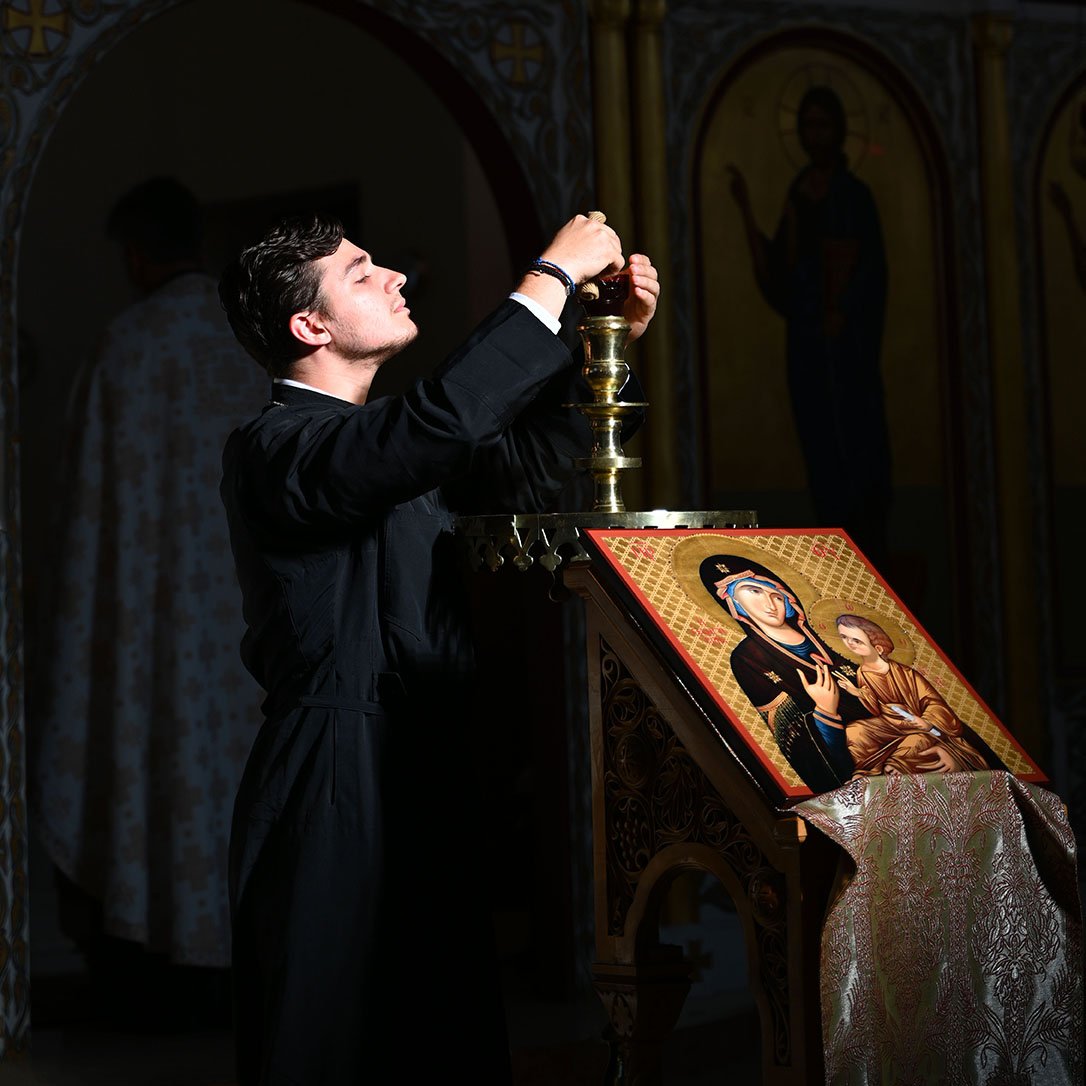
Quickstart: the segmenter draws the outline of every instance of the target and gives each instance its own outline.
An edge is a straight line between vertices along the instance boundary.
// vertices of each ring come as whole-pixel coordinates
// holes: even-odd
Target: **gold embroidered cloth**
[[[852,861],[828,909],[821,942],[821,998],[827,1086],[974,1084],[982,1086],[1051,1086],[1082,1083],[1082,931],[1075,844],[1062,804],[1054,794],[1002,771],[884,776],[859,779],[799,804],[795,811],[845,849]]]

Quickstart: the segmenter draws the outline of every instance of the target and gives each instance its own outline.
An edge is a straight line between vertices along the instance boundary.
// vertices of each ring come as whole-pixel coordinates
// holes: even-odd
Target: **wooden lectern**
[[[610,1019],[609,1085],[651,1086],[662,1081],[663,1048],[681,1013],[693,972],[680,947],[660,943],[661,912],[671,885],[683,872],[709,872],[727,890],[742,921],[750,986],[761,1017],[762,1083],[819,1085],[856,1063],[907,1061],[943,1068],[988,1064],[1000,1045],[1000,1065],[1026,1061],[1040,1044],[1053,1065],[1079,1066],[1081,1044],[1072,1043],[1081,991],[1078,910],[1064,884],[1074,881],[1074,844],[1052,797],[1028,790],[1045,776],[841,530],[739,528],[734,512],[711,518],[730,527],[697,526],[699,514],[672,514],[671,525],[594,526],[582,520],[471,525],[476,564],[497,568],[510,553],[519,569],[537,560],[584,601],[592,785],[595,948],[594,983]],[[1030,943],[1035,976],[1027,983],[986,946],[999,909],[1041,917],[1060,936],[1058,953]],[[978,1016],[970,1029],[989,1041],[938,1047],[948,1036],[939,1002],[948,993],[982,1009],[998,1002],[1012,1026],[1021,1003],[1046,1030],[1040,1040]],[[919,980],[898,960],[931,925],[950,933],[934,906],[979,910],[966,938],[931,949],[932,968]],[[922,853],[936,865],[905,886],[902,869],[922,831],[930,835]],[[942,987],[904,1024],[894,1016],[933,976]],[[1030,818],[1044,827],[1041,858],[1018,846]],[[809,685],[819,671],[836,704],[815,704]],[[959,902],[941,880],[968,867]],[[976,827],[958,841],[958,822],[973,810]],[[898,812],[886,820],[864,814],[868,808]],[[871,939],[894,948],[873,956]],[[827,967],[825,937],[833,942]]]
[[[690,967],[677,948],[659,942],[659,913],[672,881],[683,872],[701,870],[713,874],[728,891],[742,920],[752,989],[760,1013],[763,1078],[765,1084],[814,1084],[823,1081],[819,1004],[819,934],[837,857],[837,850],[796,815],[774,807],[636,619],[618,601],[601,579],[599,563],[567,567],[564,582],[585,601],[592,767],[596,956],[593,977],[611,1024],[612,1081],[642,1085],[661,1082],[662,1047],[679,1017],[690,983]]]
[[[796,639],[827,661],[845,686],[868,683],[862,655],[851,654],[837,619],[866,622],[890,641],[902,683],[925,692],[925,715],[938,702],[940,729],[895,703],[886,706],[886,719],[854,702],[866,720],[837,727],[840,746],[866,729],[887,749],[899,744],[898,759],[960,756],[967,749],[989,766],[1035,782],[1044,776],[840,530],[584,530],[586,561],[566,566],[564,582],[584,600],[592,767],[596,957],[593,980],[610,1017],[613,1083],[660,1083],[663,1050],[689,989],[691,968],[678,947],[660,945],[660,910],[677,875],[695,869],[713,874],[729,893],[742,920],[751,986],[761,1019],[762,1081],[767,1084],[823,1084],[826,1054],[820,996],[820,950],[827,905],[848,865],[842,851],[792,807],[863,773],[864,765],[850,763],[837,784],[816,784],[809,751],[830,749],[818,738],[803,748],[791,739],[816,723],[798,707],[795,674],[806,658],[758,630],[741,589],[754,581],[773,591]]]

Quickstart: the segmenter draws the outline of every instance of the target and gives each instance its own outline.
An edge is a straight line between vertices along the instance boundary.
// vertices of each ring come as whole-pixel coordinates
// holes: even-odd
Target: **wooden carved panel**
[[[776,1063],[787,1064],[791,1058],[788,987],[786,888],[783,877],[722,798],[613,648],[601,637],[599,662],[601,682],[602,774],[600,785],[605,801],[605,833],[608,935],[622,935],[642,876],[653,857],[672,845],[703,845],[718,855],[744,890],[744,900],[735,902],[738,909],[750,918],[755,936],[756,978],[765,996],[771,1016]]]

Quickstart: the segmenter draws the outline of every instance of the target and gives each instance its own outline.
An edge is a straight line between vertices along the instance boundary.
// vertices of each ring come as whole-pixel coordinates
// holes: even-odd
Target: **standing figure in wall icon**
[[[797,432],[806,466],[815,515],[819,526],[844,528],[876,566],[886,558],[886,520],[891,492],[891,462],[880,362],[887,289],[886,260],[878,211],[870,189],[850,171],[844,148],[848,129],[845,110],[835,90],[816,84],[805,92],[796,111],[799,141],[809,161],[792,181],[775,234],[769,239],[755,221],[746,180],[736,166],[728,166],[730,190],[742,216],[756,280],[765,299],[787,324],[787,377]]]

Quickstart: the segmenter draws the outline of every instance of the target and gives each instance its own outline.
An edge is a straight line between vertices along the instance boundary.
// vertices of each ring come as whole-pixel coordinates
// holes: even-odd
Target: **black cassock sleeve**
[[[400,395],[357,406],[335,402],[306,412],[272,407],[258,422],[233,435],[224,454],[224,464],[241,507],[268,528],[325,527],[354,524],[474,472],[484,450],[504,443],[511,422],[530,406],[550,380],[571,367],[568,341],[554,334],[517,301],[504,302],[433,375]],[[556,447],[572,447],[573,436],[551,431]],[[496,471],[503,461],[519,462],[520,454],[495,456]],[[544,461],[550,453],[530,443]]]
[[[546,383],[527,409],[510,426],[497,443],[477,450],[467,473],[442,488],[450,508],[465,513],[542,512],[550,508],[577,471],[574,460],[590,455],[593,434],[583,414],[571,405],[592,402],[592,394],[581,374],[583,351],[576,325],[583,311],[572,301],[563,310],[560,338],[571,356],[570,364]],[[620,395],[625,402],[642,402],[644,391],[633,372]],[[628,440],[641,425],[644,410],[640,408],[628,414],[623,424],[622,441]]]

